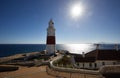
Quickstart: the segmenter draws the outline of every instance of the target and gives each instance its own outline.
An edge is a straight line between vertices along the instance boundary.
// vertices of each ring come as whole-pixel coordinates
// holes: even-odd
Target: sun
[[[80,4],[76,4],[72,6],[71,7],[71,11],[70,9],[71,13],[70,11],[72,17],[74,18],[78,18],[78,17],[83,15],[84,9],[82,5]]]

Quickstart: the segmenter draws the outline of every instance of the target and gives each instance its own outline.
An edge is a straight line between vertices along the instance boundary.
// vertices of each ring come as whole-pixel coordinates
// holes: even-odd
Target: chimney
[[[85,53],[83,51],[82,54],[83,58],[85,58]]]
[[[115,44],[115,50],[118,51],[119,49],[119,48],[118,44]]]
[[[98,50],[100,45],[101,44],[96,44],[96,49]]]

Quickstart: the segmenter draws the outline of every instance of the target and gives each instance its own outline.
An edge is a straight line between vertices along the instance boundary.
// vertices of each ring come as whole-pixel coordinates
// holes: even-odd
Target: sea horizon
[[[4,57],[16,54],[24,53],[35,52],[40,52],[44,50],[45,50],[46,46],[46,44],[0,44],[0,57]],[[70,52],[71,53],[78,54],[82,54],[82,52],[85,52],[86,53],[96,49],[96,44],[56,44],[56,50],[66,50]],[[115,49],[115,44],[100,44],[100,47],[98,48],[103,49]],[[118,44],[118,47],[120,47],[120,44]]]

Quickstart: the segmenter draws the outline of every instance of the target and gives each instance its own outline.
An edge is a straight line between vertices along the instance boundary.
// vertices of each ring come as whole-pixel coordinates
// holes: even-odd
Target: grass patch
[[[63,58],[57,61],[53,62],[54,65],[59,67],[72,68],[73,68],[73,66],[71,62],[71,57],[67,55],[64,55]]]

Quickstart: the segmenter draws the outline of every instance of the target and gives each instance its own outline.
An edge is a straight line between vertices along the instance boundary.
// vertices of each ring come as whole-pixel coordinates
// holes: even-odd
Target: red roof
[[[74,57],[76,62],[95,62],[95,58],[93,57],[88,57],[82,58],[84,57]]]
[[[119,52],[115,50],[99,50],[97,56],[96,55],[96,60],[120,60],[120,56],[119,58],[120,55],[120,52]]]
[[[93,62],[97,60],[120,60],[120,49],[119,51],[113,50],[94,50],[85,54],[85,58],[84,58],[80,56],[81,57],[75,56],[73,57],[75,57],[75,61],[78,62]]]

